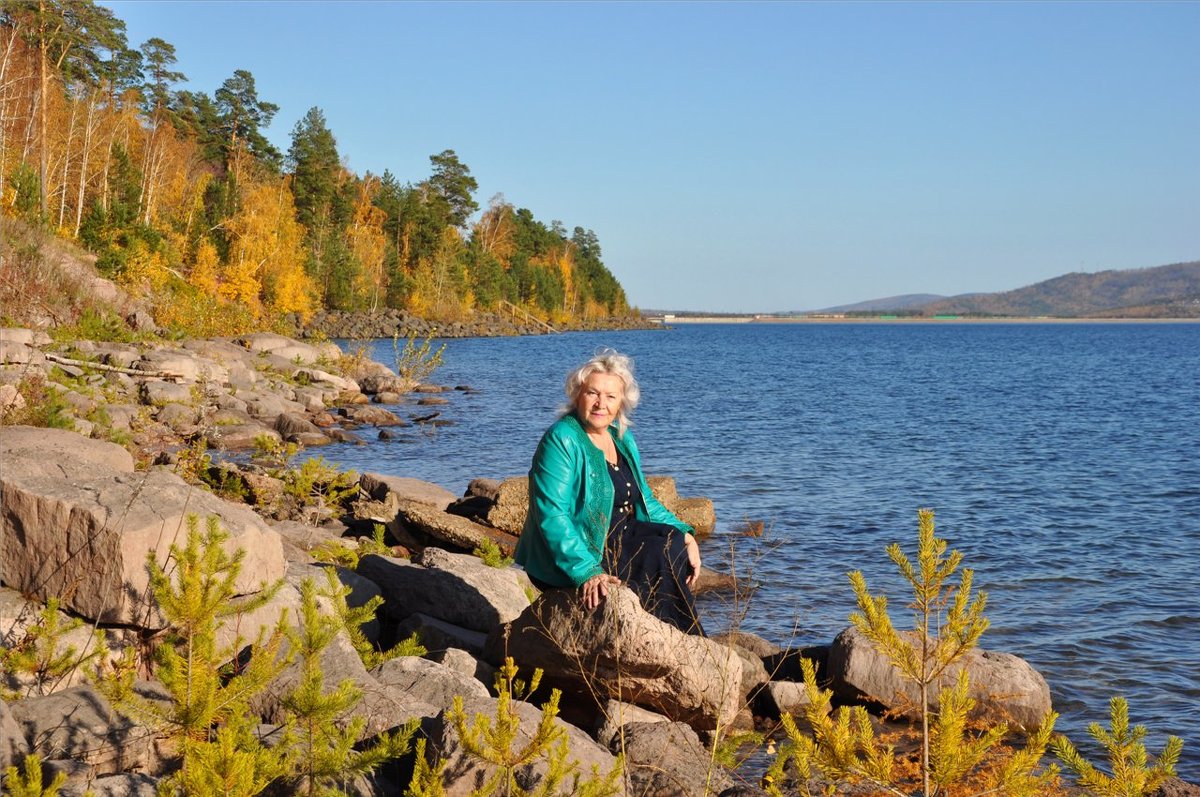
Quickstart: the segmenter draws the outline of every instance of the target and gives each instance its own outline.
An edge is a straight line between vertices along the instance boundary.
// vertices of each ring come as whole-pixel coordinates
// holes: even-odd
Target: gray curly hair
[[[608,347],[600,350],[588,361],[568,374],[565,383],[565,392],[569,402],[562,409],[564,415],[574,412],[579,394],[585,382],[594,372],[617,375],[624,383],[621,403],[617,416],[618,436],[623,436],[631,423],[629,416],[637,406],[640,398],[640,388],[633,372],[634,366],[632,358]]]

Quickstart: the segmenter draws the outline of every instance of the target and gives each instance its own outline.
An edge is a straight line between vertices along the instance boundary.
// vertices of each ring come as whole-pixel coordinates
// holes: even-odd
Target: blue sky
[[[629,2],[439,3],[140,0],[102,1],[126,21],[132,46],[156,35],[174,44],[189,88],[211,93],[238,68],[254,73],[260,97],[282,107],[267,134],[285,152],[293,125],[312,105],[322,108],[349,167],[416,182],[430,175],[429,155],[453,148],[478,180],[481,207],[496,193],[542,218],[595,229],[605,261],[640,308],[752,312],[817,308],[904,293],[955,293],[1012,289],[1068,272],[1147,267],[1200,258],[1200,2],[940,3]]]

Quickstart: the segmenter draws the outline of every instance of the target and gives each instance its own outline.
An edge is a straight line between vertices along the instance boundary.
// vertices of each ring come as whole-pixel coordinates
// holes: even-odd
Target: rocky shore
[[[170,688],[156,676],[169,629],[148,570],[149,559],[167,566],[171,546],[186,543],[190,517],[214,518],[227,533],[226,552],[244,551],[233,590],[241,597],[263,596],[259,605],[224,620],[217,648],[239,652],[227,665],[245,668],[250,642],[282,622],[298,627],[307,579],[323,584],[328,567],[347,589],[349,608],[379,603],[373,620],[339,630],[319,656],[325,685],[353,684],[361,698],[334,720],[339,727],[354,727],[360,747],[411,720],[418,724],[426,762],[440,770],[446,795],[469,794],[498,769],[462,738],[455,717],[501,717],[509,701],[497,691],[496,672],[512,657],[527,680],[534,667],[544,671],[541,688],[511,706],[519,722],[515,745],[535,745],[545,732],[566,740],[578,775],[610,773],[624,755],[620,794],[762,794],[756,779],[719,765],[709,750],[733,731],[772,727],[784,712],[799,713],[807,702],[800,666],[810,660],[841,703],[903,713],[915,697],[887,660],[853,628],[826,645],[788,650],[734,629],[707,639],[684,635],[643,611],[632,592],[620,588],[595,612],[584,611],[572,592],[538,594],[522,572],[506,563],[523,524],[527,495],[524,479],[476,479],[461,494],[399,474],[342,474],[321,464],[292,465],[293,447],[398,434],[411,425],[454,422],[452,396],[471,387],[411,383],[381,364],[343,355],[336,347],[265,334],[154,345],[79,341],[55,347],[43,332],[0,329],[0,595],[0,653],[7,652],[0,705],[0,770],[39,754],[46,775],[65,774],[64,795],[151,795],[180,765],[165,729],[113,703],[98,683],[129,658],[137,662],[136,691],[150,701],[170,702]],[[1001,717],[1023,730],[1036,728],[1051,710],[1048,684],[1026,661],[1005,653],[978,650],[965,661],[979,718]],[[289,721],[302,671],[294,661],[252,699],[254,733],[267,745]],[[339,785],[353,795],[403,795],[418,764],[411,751],[366,776]],[[682,497],[670,477],[651,479],[658,498],[703,533],[717,523],[710,500]],[[556,767],[548,753],[513,765],[523,788],[543,782]],[[706,571],[702,589],[740,589],[730,577]],[[415,634],[425,652],[379,660]],[[546,721],[540,709],[553,688],[561,690],[558,716]],[[25,651],[58,661],[54,668],[16,665]],[[209,449],[254,453],[218,462]],[[359,633],[369,641],[369,655],[355,642]]]
[[[589,321],[577,320],[569,324],[550,327],[534,321],[509,314],[478,312],[464,320],[444,321],[425,319],[397,309],[387,309],[374,313],[319,312],[303,324],[298,324],[302,329],[301,337],[310,338],[316,336],[328,338],[361,340],[365,339],[415,336],[419,338],[436,337],[454,338],[469,337],[492,337],[547,334],[553,331],[597,330],[602,329],[653,329],[659,326],[637,317],[614,317]]]

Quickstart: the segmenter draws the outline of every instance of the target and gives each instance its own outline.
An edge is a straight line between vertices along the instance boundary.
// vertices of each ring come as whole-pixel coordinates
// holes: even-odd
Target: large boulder
[[[491,568],[472,555],[454,554],[436,549],[427,549],[421,563],[370,554],[360,560],[357,572],[379,585],[385,600],[381,613],[392,619],[401,620],[417,612],[473,630],[488,633],[501,624],[517,617],[530,604],[523,585],[528,583],[524,574],[513,568]]]
[[[43,475],[71,479],[89,476],[99,470],[132,473],[134,469],[133,457],[125,448],[113,443],[86,438],[68,430],[23,426],[0,426],[0,479],[18,470],[26,476]]]
[[[186,483],[176,475],[163,471],[132,473],[93,468],[90,473],[69,478],[43,474],[44,467],[30,460],[45,459],[32,453],[26,458],[7,457],[0,478],[0,578],[14,589],[41,600],[53,595],[61,599],[63,608],[94,621],[160,628],[165,624],[150,595],[146,559],[151,551],[160,563],[166,562],[171,544],[186,545],[190,517],[197,517],[202,529],[206,518],[215,517],[230,536],[224,545],[231,554],[240,547],[245,553],[234,588],[239,595],[251,593],[283,576],[285,565],[280,537],[247,507],[232,504]]]
[[[431,741],[426,753],[431,762],[441,757],[445,764],[445,794],[449,797],[464,797],[471,794],[496,773],[496,766],[467,753],[448,715],[449,711],[443,711],[425,728]],[[574,764],[573,772],[585,780],[595,772],[602,776],[608,775],[616,764],[616,758],[580,729],[556,718],[551,722],[555,734],[568,742],[570,759]],[[520,750],[530,745],[542,719],[542,711],[531,704],[513,699],[508,705],[517,719],[512,749]],[[521,788],[532,792],[542,783],[549,770],[545,753],[515,768],[514,777]],[[487,716],[495,727],[499,700],[491,697],[476,697],[463,700],[467,728],[471,727],[477,715]],[[571,793],[571,775],[556,793]]]
[[[455,696],[470,698],[488,698],[489,692],[485,685],[474,677],[429,660],[411,656],[391,658],[369,671],[378,682],[386,687],[397,689],[423,702],[442,709],[451,707]]]
[[[711,794],[717,794],[734,785],[732,778],[716,764],[692,728],[681,722],[653,722],[632,722],[623,726],[610,742],[609,749],[615,753],[624,753],[626,769],[631,793],[644,797],[704,797]]]
[[[137,770],[155,772],[160,767],[163,756],[157,748],[157,733],[154,729],[140,725],[114,711],[105,698],[91,686],[81,685],[48,696],[31,698],[14,703],[11,707],[12,716],[20,726],[30,745],[29,752],[38,754],[44,759],[70,759],[84,763],[93,777]]]
[[[543,669],[552,679],[561,679],[602,698],[612,698],[647,707],[699,729],[710,729],[729,724],[738,713],[742,681],[742,664],[736,652],[707,638],[685,634],[643,610],[636,595],[626,587],[611,589],[597,610],[588,610],[573,590],[549,590],[514,621],[488,639],[490,659],[495,663],[506,654],[513,657],[523,667]]]
[[[1005,721],[1028,731],[1036,729],[1051,711],[1050,691],[1044,677],[1026,661],[1012,654],[973,649],[947,671],[932,690],[931,705],[936,705],[940,690],[954,685],[959,671],[965,667],[970,680],[970,695],[976,702],[974,716],[993,721]],[[837,636],[829,652],[828,670],[835,694],[845,702],[871,702],[896,710],[920,705],[920,692],[916,685],[900,676],[898,671],[856,627],[850,627]]]

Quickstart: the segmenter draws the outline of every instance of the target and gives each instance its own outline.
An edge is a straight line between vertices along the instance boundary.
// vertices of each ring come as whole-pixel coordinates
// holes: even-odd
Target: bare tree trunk
[[[67,189],[69,181],[69,168],[71,157],[71,145],[74,137],[76,120],[78,108],[78,99],[71,98],[71,113],[68,130],[68,137],[64,148],[60,197],[60,203],[57,226],[61,228],[64,224],[67,201]]]
[[[46,102],[48,79],[47,46],[48,46],[45,28],[45,0],[39,0],[39,137],[40,141],[39,164],[39,205],[41,214],[44,219],[48,212],[48,199],[46,191],[48,172],[47,119]]]
[[[94,119],[96,106],[95,94],[89,96],[87,118],[85,124],[85,133],[80,170],[73,236],[78,238],[81,227],[82,216],[85,199],[88,163],[90,159],[90,153],[95,125]]]
[[[0,62],[0,153],[6,152],[8,135],[7,134],[9,121],[8,112],[9,84],[7,80],[8,68],[16,39],[16,25],[9,29],[5,42],[3,58]],[[2,157],[0,157],[0,198],[4,195],[6,168]]]

